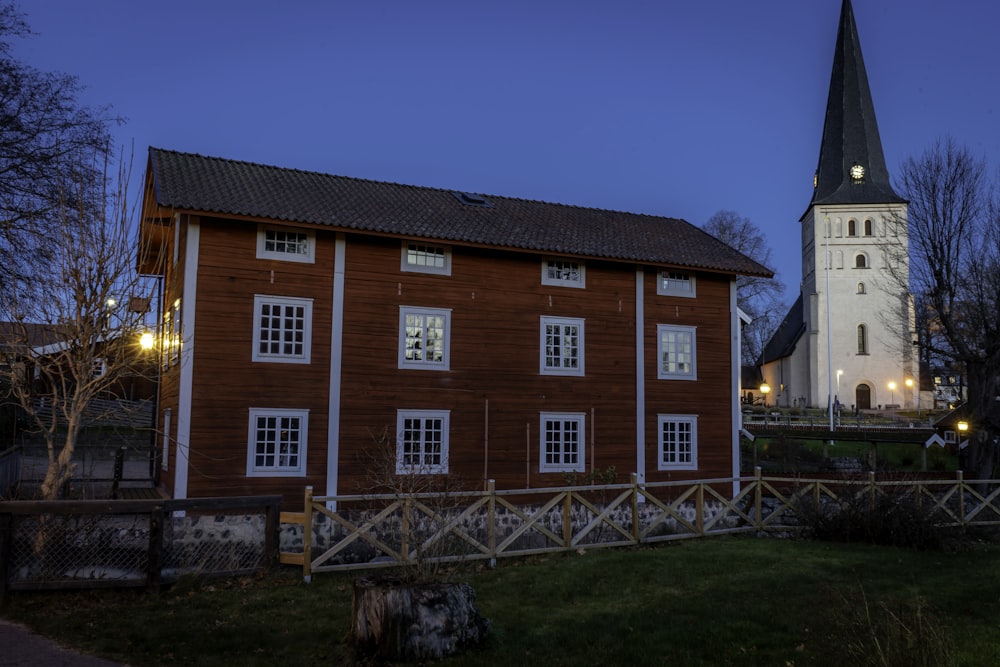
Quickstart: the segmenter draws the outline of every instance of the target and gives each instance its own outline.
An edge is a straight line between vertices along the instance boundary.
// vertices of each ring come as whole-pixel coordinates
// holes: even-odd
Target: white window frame
[[[657,275],[657,294],[663,296],[674,296],[688,298],[696,298],[696,278],[691,272],[676,270],[662,270]]]
[[[401,245],[401,271],[445,275],[451,276],[451,248],[445,245],[422,241],[404,240]],[[426,260],[430,257],[440,257],[440,262],[435,261],[429,264]]]
[[[697,452],[698,448],[697,427],[697,415],[685,414],[658,414],[657,419],[657,454],[658,470],[664,471],[673,470],[697,470],[698,466]],[[688,425],[690,434],[689,451],[685,452],[678,450],[678,442],[666,442],[664,435],[664,426],[669,423],[676,425]],[[666,460],[668,453],[673,460],[671,461]]]
[[[259,225],[257,239],[257,258],[304,263],[315,263],[315,233],[309,230],[265,225]],[[277,247],[290,247],[289,239],[281,239],[275,238],[271,241],[267,238],[269,233],[275,235],[297,236],[302,237],[296,244],[300,246],[298,250],[287,249],[278,251]],[[275,247],[268,248],[269,243]]]
[[[541,281],[542,285],[578,288],[585,288],[585,264],[581,261],[565,259],[547,259],[542,261],[541,266],[542,275]]]
[[[584,330],[585,320],[581,318],[571,318],[542,316],[540,323],[540,373],[544,375],[575,376],[583,376],[585,372],[584,360],[585,356],[585,341]],[[558,342],[560,351],[570,346],[566,342],[567,334],[563,327],[576,327],[576,353],[575,357],[576,365],[568,367],[561,364],[564,358],[562,354],[558,355],[560,365],[549,365],[548,345],[549,327],[559,327]]]
[[[697,380],[697,327],[676,325],[657,325],[657,378],[663,380]],[[686,372],[667,371],[664,366],[664,356],[665,352],[664,337],[668,333],[690,335],[690,370]]]
[[[448,474],[449,453],[450,410],[397,410],[396,439],[396,474],[413,474],[417,475]],[[407,431],[406,420],[419,420],[420,448],[419,452],[405,450],[407,444],[403,436]],[[439,451],[435,453],[426,451],[428,443],[427,437],[430,432],[427,428],[429,420],[440,420],[440,434]],[[439,460],[435,462],[427,463],[426,458],[434,453]],[[415,462],[406,460],[407,456],[417,457],[419,461]]]
[[[247,464],[246,473],[248,477],[305,477],[306,471],[309,409],[249,408]],[[276,460],[273,465],[257,464],[258,448],[269,443],[257,439],[259,419],[276,419],[275,429],[280,432],[283,420],[297,420],[298,436],[296,443],[297,449],[294,453],[290,451],[283,453],[279,450],[283,445],[292,446],[292,442],[285,442],[279,437],[272,443],[276,451],[269,454],[266,450],[261,454],[273,456]],[[278,462],[282,456],[294,456],[296,465],[282,465]]]
[[[253,340],[252,357],[252,362],[309,364],[311,359],[312,299],[306,298],[266,295],[259,294],[254,296]],[[301,353],[293,354],[266,352],[260,351],[263,310],[265,305],[272,306],[303,308],[303,330],[302,349]],[[283,327],[279,330],[284,337],[285,331]]]
[[[586,435],[586,413],[544,412],[540,414],[539,441],[539,472],[581,472],[585,471]],[[553,442],[559,451],[550,450],[550,431],[549,426],[554,423],[559,423],[558,433],[552,434],[558,436],[558,442]],[[575,443],[567,443],[565,436],[568,431],[565,428],[567,424],[573,424],[575,428]],[[567,444],[575,444],[575,452],[567,448]]]
[[[446,371],[450,369],[450,333],[451,309],[430,308],[407,306],[400,306],[398,356],[398,368],[405,369],[440,370]],[[406,321],[409,316],[424,318],[421,327],[421,340],[425,343],[420,352],[427,352],[426,344],[428,340],[426,322],[427,317],[443,317],[443,325],[441,334],[442,360],[414,359],[408,358],[407,343],[410,337]]]

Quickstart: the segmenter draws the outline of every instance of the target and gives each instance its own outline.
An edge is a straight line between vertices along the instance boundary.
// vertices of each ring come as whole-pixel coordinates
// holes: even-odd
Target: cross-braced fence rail
[[[491,481],[485,491],[388,495],[313,496],[311,487],[306,488],[304,513],[282,515],[282,522],[299,524],[301,551],[282,551],[281,562],[302,565],[306,581],[315,572],[485,559],[584,549],[635,545],[731,533],[787,533],[808,530],[815,516],[862,503],[873,507],[888,497],[911,503],[941,527],[1000,526],[1000,480],[965,480],[960,471],[953,479],[929,480],[878,479],[874,473],[849,478],[816,478],[764,476],[758,467],[753,477],[639,484],[634,474],[630,483],[521,490],[496,490]]]

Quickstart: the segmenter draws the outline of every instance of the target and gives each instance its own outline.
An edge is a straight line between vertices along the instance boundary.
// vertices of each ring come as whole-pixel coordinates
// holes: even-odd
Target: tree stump
[[[484,640],[489,630],[489,620],[482,617],[475,608],[475,592],[469,584],[453,583],[409,583],[398,580],[363,577],[354,581],[350,643],[360,654],[386,660],[413,660],[438,659],[456,652],[461,648],[476,645]]]

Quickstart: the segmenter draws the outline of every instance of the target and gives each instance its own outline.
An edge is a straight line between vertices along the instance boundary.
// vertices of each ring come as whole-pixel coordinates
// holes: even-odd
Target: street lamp
[[[888,381],[888,387],[890,391],[890,404],[894,404],[894,392],[897,388],[897,384],[893,381]]]
[[[759,389],[764,398],[764,407],[767,408],[767,395],[771,390],[771,386],[765,382],[760,385]]]
[[[907,388],[908,397],[911,394],[914,386],[914,382],[912,378],[907,377],[904,381],[904,383]],[[918,413],[919,415],[919,408]]]
[[[139,344],[142,350],[147,351],[152,349],[154,345],[154,337],[152,333],[148,332],[141,333],[139,340]]]

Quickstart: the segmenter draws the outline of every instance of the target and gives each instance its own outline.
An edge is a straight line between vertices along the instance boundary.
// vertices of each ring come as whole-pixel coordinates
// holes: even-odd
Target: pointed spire
[[[841,203],[854,204],[904,202],[894,191],[890,183],[876,120],[875,112],[863,59],[851,1],[843,0],[838,32],[818,167],[816,173],[812,205]]]

